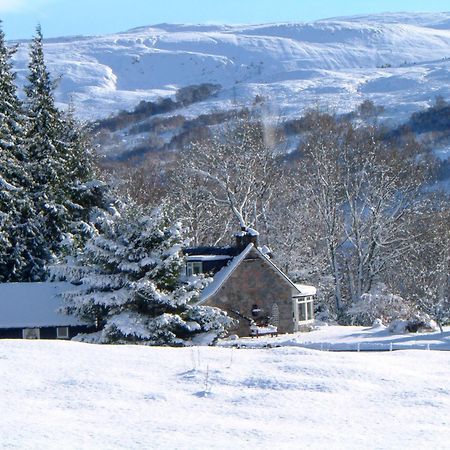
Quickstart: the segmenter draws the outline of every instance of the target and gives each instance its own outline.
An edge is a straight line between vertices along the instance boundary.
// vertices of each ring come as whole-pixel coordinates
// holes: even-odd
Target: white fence
[[[365,343],[308,343],[300,344],[300,346],[311,349],[324,351],[343,352],[381,352],[403,350],[444,350],[443,345],[426,343],[425,344],[419,343],[396,344],[392,342],[386,343],[378,343],[369,342]]]

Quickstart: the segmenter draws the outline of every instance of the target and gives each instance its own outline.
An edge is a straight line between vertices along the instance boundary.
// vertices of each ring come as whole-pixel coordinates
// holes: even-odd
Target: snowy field
[[[326,352],[290,346],[268,349],[196,348],[154,348],[138,346],[100,346],[69,342],[0,340],[0,347],[0,440],[2,449],[295,449],[315,448],[344,449],[397,449],[404,448],[449,449],[450,442],[450,352],[415,350],[387,352]]]
[[[257,339],[245,338],[237,340],[224,340],[219,344],[226,347],[236,346],[246,348],[257,348],[287,346],[301,347],[329,351],[390,351],[410,349],[419,350],[443,350],[450,351],[450,327],[444,327],[444,332],[408,333],[391,333],[384,325],[371,327],[351,326],[321,326],[312,332],[281,335],[275,338],[267,337],[261,337]]]

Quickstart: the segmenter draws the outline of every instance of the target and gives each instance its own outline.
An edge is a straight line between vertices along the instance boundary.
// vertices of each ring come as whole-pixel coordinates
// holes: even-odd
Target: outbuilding
[[[59,312],[63,302],[61,295],[65,290],[74,289],[72,284],[60,282],[56,283],[46,282],[31,282],[29,283],[6,283],[0,284],[0,338],[19,339],[70,339],[82,332],[91,332],[96,330],[92,327],[73,316],[66,315]]]

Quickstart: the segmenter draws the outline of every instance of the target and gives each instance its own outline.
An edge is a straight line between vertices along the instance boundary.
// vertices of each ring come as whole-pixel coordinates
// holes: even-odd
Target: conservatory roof
[[[316,295],[317,291],[317,289],[313,286],[301,284],[296,283],[295,285],[296,287],[300,292],[302,296],[312,296]]]

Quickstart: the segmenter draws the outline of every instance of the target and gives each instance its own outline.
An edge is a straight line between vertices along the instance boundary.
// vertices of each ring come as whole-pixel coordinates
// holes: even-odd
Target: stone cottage
[[[314,320],[313,305],[316,289],[312,287],[293,283],[272,261],[267,247],[258,247],[258,233],[254,230],[247,228],[236,235],[236,245],[228,247],[205,247],[189,248],[184,251],[187,256],[186,275],[205,273],[212,275],[213,281],[203,291],[198,304],[214,306],[226,311],[232,317],[237,320],[238,326],[230,333],[245,336],[272,332],[285,333],[296,332]]]

